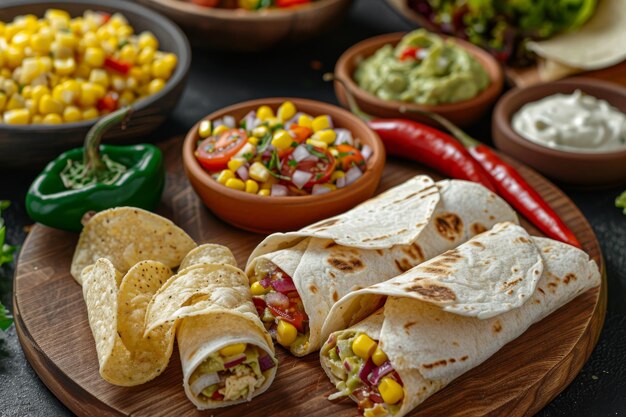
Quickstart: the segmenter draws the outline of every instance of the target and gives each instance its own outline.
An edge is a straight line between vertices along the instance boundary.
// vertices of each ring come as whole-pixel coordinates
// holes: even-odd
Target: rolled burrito
[[[351,293],[334,305],[323,330],[331,333],[320,352],[322,367],[337,389],[330,399],[348,396],[356,402],[364,416],[404,416],[436,392],[467,371],[479,365],[506,344],[519,336],[531,326],[587,290],[600,285],[600,275],[597,265],[582,250],[546,238],[530,237],[520,226],[504,223],[458,247],[428,261],[391,280]]]
[[[123,386],[139,385],[156,377],[167,367],[172,351],[175,336],[178,341],[184,378],[183,384],[188,398],[200,409],[220,407],[247,401],[263,392],[271,385],[276,373],[277,363],[271,338],[256,314],[251,298],[246,275],[236,267],[235,259],[227,247],[208,244],[194,248],[181,262],[186,267],[174,275],[166,265],[156,261],[142,261],[133,266],[122,279],[110,260],[103,258],[83,270],[83,291],[98,355],[101,376],[110,383]],[[121,280],[119,290],[115,284]]]
[[[322,325],[334,303],[349,292],[389,279],[457,245],[503,221],[517,222],[516,214],[502,199],[480,185],[464,181],[448,180],[437,182],[426,176],[417,176],[339,216],[324,220],[295,232],[268,236],[251,254],[246,271],[250,279],[252,292],[258,312],[266,326],[280,344],[288,348],[295,356],[302,356],[319,349],[327,335],[322,333]]]

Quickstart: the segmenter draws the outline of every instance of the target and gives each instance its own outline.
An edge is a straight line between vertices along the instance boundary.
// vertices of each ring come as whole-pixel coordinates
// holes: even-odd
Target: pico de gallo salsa
[[[309,321],[300,296],[291,277],[278,267],[273,266],[267,273],[251,284],[251,291],[257,312],[269,333],[278,343],[294,352],[303,351],[307,346],[309,338]]]
[[[231,9],[242,9],[254,11],[257,10],[261,10],[271,8],[288,8],[296,6],[308,4],[313,2],[313,0],[191,0],[191,2],[205,7]]]
[[[294,196],[324,194],[350,185],[363,175],[367,161],[372,155],[371,147],[361,144],[358,138],[354,138],[349,130],[334,127],[332,119],[329,115],[314,116],[298,111],[292,102],[286,101],[275,110],[265,104],[248,113],[240,122],[230,115],[216,120],[203,120],[198,127],[199,140],[195,153],[196,159],[219,183],[229,188],[263,196]]]
[[[389,360],[377,341],[373,339],[365,333],[347,330],[332,334],[322,349],[322,360],[326,364],[337,381],[336,386],[338,391],[330,396],[329,400],[349,396],[357,402],[358,410],[364,417],[379,417],[393,415],[399,411],[404,397],[404,385],[402,379]]]

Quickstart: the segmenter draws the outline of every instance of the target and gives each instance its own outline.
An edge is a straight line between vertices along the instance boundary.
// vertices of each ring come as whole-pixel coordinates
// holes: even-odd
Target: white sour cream
[[[556,94],[525,105],[513,116],[512,125],[513,129],[523,137],[533,142],[549,147],[571,151],[592,153],[622,149],[626,149],[626,115],[613,107],[607,102],[585,94],[577,89],[572,95]]]

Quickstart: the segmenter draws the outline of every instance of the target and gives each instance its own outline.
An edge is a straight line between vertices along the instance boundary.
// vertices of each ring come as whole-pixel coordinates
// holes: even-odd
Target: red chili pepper
[[[468,150],[471,155],[484,169],[489,175],[492,182],[496,187],[498,194],[502,197],[549,237],[569,244],[576,247],[581,248],[581,244],[574,234],[541,196],[526,181],[514,168],[502,160],[498,154],[490,148],[471,137],[449,121],[441,116],[431,113],[424,113],[438,122],[452,133]]]
[[[421,48],[416,47],[412,46],[408,46],[410,47],[405,48],[399,57],[400,62],[401,61],[405,61],[410,59],[417,60],[417,54]]]
[[[105,110],[111,112],[118,108],[118,99],[116,93],[108,93],[97,101],[96,106],[99,111]]]
[[[408,158],[428,166],[450,177],[476,182],[495,192],[495,188],[481,166],[475,161],[462,144],[447,134],[429,126],[411,120],[397,119],[382,119],[367,122],[369,126],[379,135],[389,155]]]
[[[132,65],[126,62],[121,61],[114,58],[109,57],[105,57],[104,67],[113,71],[123,74],[128,74],[128,73],[132,67]]]

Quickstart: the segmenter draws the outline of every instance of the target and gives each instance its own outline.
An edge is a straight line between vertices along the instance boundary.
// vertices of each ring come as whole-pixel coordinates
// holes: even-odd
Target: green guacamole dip
[[[395,49],[390,45],[385,45],[358,65],[354,77],[360,87],[384,100],[395,100],[432,105],[458,102],[470,99],[476,96],[489,85],[490,79],[485,69],[471,54],[461,47],[455,45],[454,41],[444,39],[423,29],[419,29],[405,35]]]

